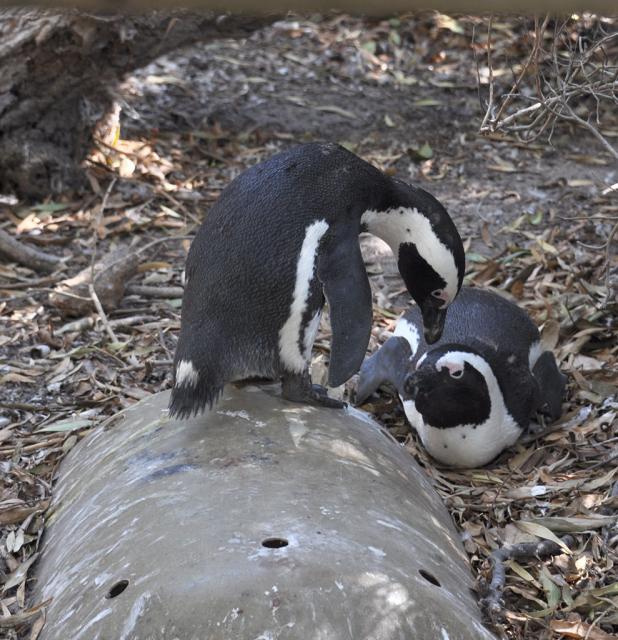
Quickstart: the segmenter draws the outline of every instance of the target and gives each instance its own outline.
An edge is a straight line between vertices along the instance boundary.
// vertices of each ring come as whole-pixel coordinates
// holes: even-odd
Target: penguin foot
[[[527,434],[531,437],[538,437],[545,433],[549,429],[545,421],[545,418],[543,414],[539,413],[537,416],[537,422],[531,420],[526,429]]]
[[[345,402],[328,396],[326,388],[321,385],[312,384],[309,396],[308,403],[331,408],[345,408],[348,404]]]
[[[286,399],[295,402],[301,402],[313,405],[331,408],[343,408],[347,406],[345,402],[329,397],[326,390],[323,386],[312,383],[307,372],[302,374],[289,374],[282,377],[282,396]]]

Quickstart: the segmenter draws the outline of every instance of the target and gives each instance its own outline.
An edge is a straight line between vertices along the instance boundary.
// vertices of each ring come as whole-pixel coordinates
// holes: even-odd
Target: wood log
[[[89,285],[93,285],[97,296],[104,310],[108,311],[116,308],[124,295],[126,282],[137,273],[138,259],[136,254],[124,249],[119,249],[106,255],[91,268],[87,267],[71,278],[63,281],[56,286],[55,291],[49,294],[49,303],[57,308],[63,316],[82,316],[95,310],[95,303],[92,298]]]
[[[0,229],[0,258],[8,258],[37,271],[52,272],[61,264],[61,258],[50,254],[45,253],[20,242],[4,230]]]

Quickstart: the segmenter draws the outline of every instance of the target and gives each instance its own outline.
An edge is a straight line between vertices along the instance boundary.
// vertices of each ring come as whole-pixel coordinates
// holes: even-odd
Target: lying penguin
[[[518,306],[496,293],[464,286],[449,310],[441,340],[430,349],[422,336],[420,312],[413,306],[399,320],[394,335],[362,365],[357,393],[357,403],[361,404],[380,384],[390,381],[398,390],[408,420],[417,431],[426,449],[438,461],[455,467],[473,467],[486,464],[505,448],[513,444],[527,427],[532,416],[539,411],[553,421],[560,416],[566,378],[559,370],[553,354],[542,347],[538,330],[527,314]]]
[[[324,389],[311,383],[308,367],[325,297],[329,304],[332,339],[329,375],[330,386],[341,385],[361,367],[373,322],[371,290],[359,246],[359,232],[367,231],[385,239],[398,259],[398,268],[409,291],[420,308],[428,344],[440,338],[447,308],[461,288],[464,271],[464,250],[457,229],[441,204],[431,194],[388,176],[339,145],[311,143],[292,148],[250,168],[234,179],[209,211],[192,244],[187,261],[180,334],[174,361],[174,383],[170,404],[170,415],[187,417],[213,405],[226,383],[256,377],[282,380],[282,395],[290,400],[340,407],[345,404],[328,397]]]

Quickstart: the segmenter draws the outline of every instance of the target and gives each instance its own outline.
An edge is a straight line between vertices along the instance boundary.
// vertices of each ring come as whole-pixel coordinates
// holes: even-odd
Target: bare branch
[[[506,580],[506,570],[505,563],[510,560],[532,559],[536,558],[540,560],[563,553],[565,548],[551,540],[544,540],[540,542],[521,543],[498,549],[491,554],[492,572],[492,579],[487,588],[487,593],[481,600],[481,607],[489,618],[495,620],[501,616],[503,610],[502,595]],[[575,544],[572,536],[568,535],[563,537],[561,542],[569,548]]]
[[[494,103],[494,80],[491,53],[491,44],[492,26],[493,16],[490,15],[488,24],[487,47],[487,56],[489,89],[489,93],[487,109],[481,126],[481,132],[490,118],[493,120],[492,115]]]
[[[610,63],[617,58],[618,32],[607,34],[599,24],[598,39],[590,44],[576,31],[579,25],[570,18],[563,21],[555,21],[549,32],[550,16],[546,15],[542,22],[536,18],[531,50],[508,91],[498,97],[495,68],[496,60],[491,48],[492,22],[489,18],[487,48],[489,79],[489,100],[480,128],[481,133],[505,132],[513,134],[526,144],[544,135],[550,142],[556,126],[561,122],[571,122],[589,131],[611,157],[618,159],[618,152],[601,131],[604,110],[614,110],[618,105],[618,65]]]
[[[509,93],[503,101],[494,119],[495,123],[499,121],[504,111],[510,103],[513,96],[519,91],[519,87],[533,61],[536,61],[541,42],[539,37],[539,33],[543,34],[549,21],[549,13],[545,18],[539,30],[538,27],[538,19],[535,19],[535,36],[533,48],[517,79],[514,83]]]

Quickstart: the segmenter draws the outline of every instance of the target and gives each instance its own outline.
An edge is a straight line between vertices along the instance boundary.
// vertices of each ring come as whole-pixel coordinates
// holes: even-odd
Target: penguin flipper
[[[562,374],[558,367],[554,356],[551,351],[544,351],[536,362],[533,368],[532,373],[538,384],[539,388],[539,398],[537,410],[545,415],[552,421],[558,420],[562,412],[562,401],[564,397],[566,382],[566,376]]]
[[[372,321],[372,302],[371,289],[359,245],[358,235],[349,228],[345,228],[345,233],[334,234],[326,239],[320,249],[317,266],[317,273],[329,306],[332,337],[328,384],[332,387],[341,385],[357,372],[362,363],[370,337]]]
[[[377,352],[364,361],[360,371],[360,375],[356,395],[356,403],[361,404],[382,384],[388,382],[393,385],[401,396],[405,395],[403,384],[406,374],[410,366],[410,358],[412,351],[409,343],[404,337],[394,336],[387,340]]]

